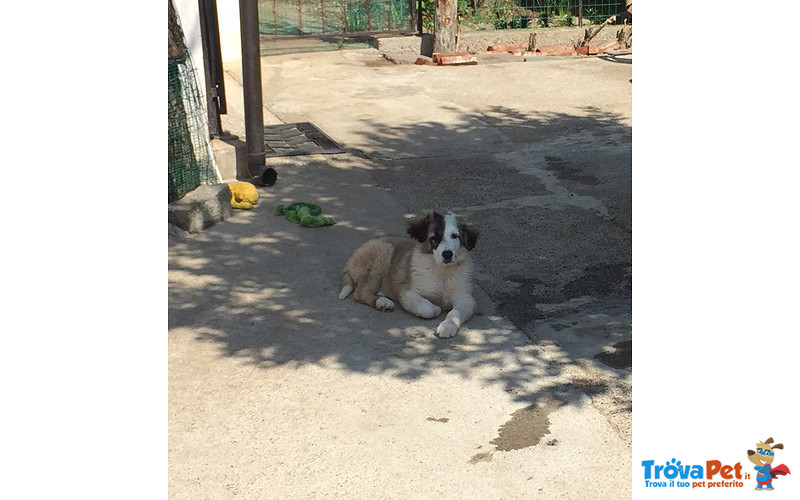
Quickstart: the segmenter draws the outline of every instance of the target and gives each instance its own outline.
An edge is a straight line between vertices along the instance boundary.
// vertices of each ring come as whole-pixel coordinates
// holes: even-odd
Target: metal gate
[[[415,33],[416,16],[415,7],[416,0],[258,0],[259,31],[262,36],[275,39],[284,38],[317,37],[338,36],[343,37],[387,33]]]

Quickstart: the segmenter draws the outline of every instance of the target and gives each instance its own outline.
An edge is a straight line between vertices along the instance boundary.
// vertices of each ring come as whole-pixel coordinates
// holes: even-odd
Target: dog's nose
[[[449,261],[451,260],[453,256],[453,252],[448,250],[442,252],[442,256],[445,261]]]

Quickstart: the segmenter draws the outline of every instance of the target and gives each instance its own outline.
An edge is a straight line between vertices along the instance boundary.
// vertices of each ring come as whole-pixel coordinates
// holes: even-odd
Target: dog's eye
[[[453,233],[451,236],[452,239],[459,239],[459,237],[460,237],[458,233]]]

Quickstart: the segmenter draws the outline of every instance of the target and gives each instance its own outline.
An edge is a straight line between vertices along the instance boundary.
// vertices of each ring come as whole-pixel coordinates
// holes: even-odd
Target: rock
[[[231,199],[231,193],[228,184],[201,185],[178,200],[168,204],[168,221],[191,233],[197,233],[232,215],[233,211],[230,203]]]

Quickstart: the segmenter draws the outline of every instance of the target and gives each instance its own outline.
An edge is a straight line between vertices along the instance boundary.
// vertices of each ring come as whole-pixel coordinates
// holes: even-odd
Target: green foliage
[[[405,25],[410,13],[409,5],[407,1],[399,0],[391,0],[392,24],[391,29],[398,29]],[[416,26],[416,18],[412,22],[412,26]]]
[[[434,32],[435,4],[435,0],[420,0],[420,9],[422,13],[422,17],[423,27],[427,27],[430,32]]]
[[[578,24],[579,2],[575,0],[458,0],[459,22],[469,28],[485,29],[491,27],[498,29],[525,29],[564,26],[572,27]],[[584,0],[583,5],[583,17],[594,22],[603,21],[619,9],[620,3],[609,0]],[[429,31],[434,31],[435,0],[420,0],[424,27]]]
[[[574,26],[578,24],[579,8],[579,2],[575,0],[464,0],[459,2],[459,21],[471,28],[484,29],[490,26],[499,29],[543,28],[561,26]],[[601,22],[611,15],[615,14],[621,7],[621,2],[612,0],[583,0],[583,18],[592,22]]]

